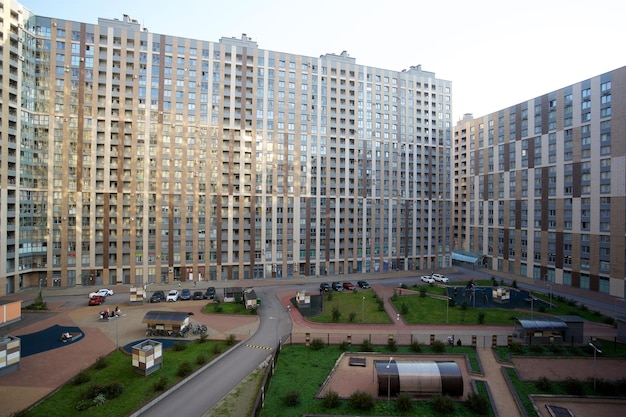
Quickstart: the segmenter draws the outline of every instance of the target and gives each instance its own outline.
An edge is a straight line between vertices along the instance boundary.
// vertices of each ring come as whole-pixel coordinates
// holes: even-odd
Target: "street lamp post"
[[[593,380],[594,386],[594,392],[596,389],[596,359],[597,353],[603,354],[602,353],[602,351],[596,347],[593,343],[589,342],[589,346],[593,348],[594,350],[594,376]]]
[[[387,368],[388,380],[388,407],[390,403],[390,364],[393,359],[393,357],[391,357],[390,356],[389,361],[386,367]]]
[[[362,299],[362,322],[364,322],[364,308],[365,296],[363,296]]]
[[[446,300],[446,322],[448,325],[449,321],[449,305],[450,297],[448,296]]]

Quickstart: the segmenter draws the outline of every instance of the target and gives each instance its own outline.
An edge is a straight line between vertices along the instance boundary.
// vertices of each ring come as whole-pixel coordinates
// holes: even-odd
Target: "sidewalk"
[[[505,417],[523,417],[503,375],[503,366],[498,362],[492,349],[490,348],[477,348],[477,352],[484,374],[484,378],[473,377],[474,379],[487,381],[493,403],[496,409],[498,416]]]

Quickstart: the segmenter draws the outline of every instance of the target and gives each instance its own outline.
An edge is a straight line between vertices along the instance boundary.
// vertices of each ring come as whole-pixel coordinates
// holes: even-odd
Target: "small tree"
[[[353,310],[351,313],[350,311],[349,317],[348,319],[350,323],[354,322],[356,318],[356,314],[357,315]]]
[[[368,339],[364,339],[360,345],[360,350],[363,352],[371,352],[373,351],[373,347],[371,343]]]
[[[337,306],[334,306],[332,310],[332,321],[334,322],[338,322],[340,318],[341,314],[341,312]]]
[[[350,401],[353,407],[359,410],[366,411],[371,410],[374,406],[374,401],[372,395],[367,392],[359,390],[355,392],[350,396]]]
[[[445,352],[445,345],[442,341],[438,340],[434,340],[432,344],[431,343],[431,348],[433,352],[440,353]]]
[[[390,351],[395,352],[398,350],[398,346],[396,340],[394,339],[389,339],[388,342],[387,347]]]
[[[316,351],[320,350],[324,347],[324,343],[322,339],[318,338],[316,338],[312,340],[310,346],[312,350]]]
[[[337,392],[333,391],[334,390],[331,390],[327,391],[323,398],[323,403],[325,408],[335,408],[339,406],[340,404],[340,398]]]
[[[411,396],[407,393],[403,393],[405,392],[399,394],[396,401],[397,409],[402,412],[407,412],[412,410],[413,406],[413,404]]]
[[[480,324],[484,324],[485,317],[485,313],[484,311],[480,311],[478,314],[478,323]]]

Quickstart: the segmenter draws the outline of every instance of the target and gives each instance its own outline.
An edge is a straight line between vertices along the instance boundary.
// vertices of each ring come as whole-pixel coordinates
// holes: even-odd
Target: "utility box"
[[[132,363],[134,371],[145,376],[147,376],[156,371],[162,367],[162,343],[148,339],[132,347]]]

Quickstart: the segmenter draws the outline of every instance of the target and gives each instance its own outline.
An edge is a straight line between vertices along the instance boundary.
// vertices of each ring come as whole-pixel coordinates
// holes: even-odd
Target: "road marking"
[[[244,346],[251,348],[260,349],[269,350],[273,350],[273,348],[269,347],[262,346],[256,345],[247,344]]]

